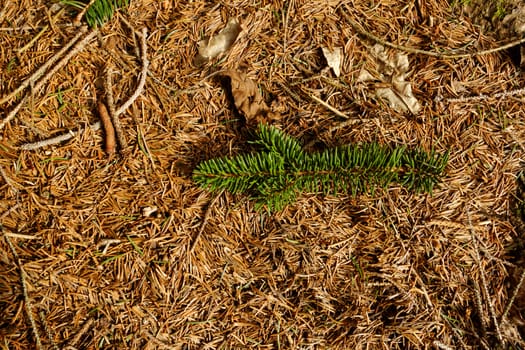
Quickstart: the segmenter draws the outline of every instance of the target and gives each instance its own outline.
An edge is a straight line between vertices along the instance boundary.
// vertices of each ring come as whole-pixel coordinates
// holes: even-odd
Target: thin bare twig
[[[6,231],[4,234],[7,236],[11,238],[24,239],[31,240],[35,239],[39,239],[39,237],[32,235],[20,234]]]
[[[63,56],[66,51],[70,49],[73,44],[87,31],[87,27],[83,26],[80,30],[64,47],[55,54],[45,63],[36,71],[28,78],[21,83],[16,89],[0,100],[0,105],[3,104],[11,99],[30,85],[35,83],[49,68],[52,65],[61,57]]]
[[[519,39],[498,47],[490,49],[460,54],[448,54],[424,50],[404,46],[391,43],[380,38],[365,30],[360,28],[358,24],[348,16],[351,11],[345,3],[345,6],[346,11],[341,11],[352,27],[360,34],[384,46],[385,46],[410,53],[426,55],[443,59],[451,59],[468,58],[478,56],[486,55],[499,52],[525,43],[525,38]]]
[[[117,116],[123,113],[127,108],[131,106],[136,99],[142,94],[146,81],[147,74],[149,66],[149,61],[147,57],[147,29],[143,27],[141,36],[142,48],[141,47],[142,53],[142,70],[140,74],[140,79],[136,90],[132,96],[115,112],[116,117]]]
[[[350,119],[350,117],[342,112],[338,110],[334,107],[330,105],[326,102],[324,101],[312,94],[309,94],[308,96],[315,101],[331,111],[337,115],[346,119]]]
[[[19,207],[19,203],[18,203],[11,207],[1,215],[0,216],[0,222],[13,212],[15,210]]]
[[[190,254],[194,249],[198,240],[202,234],[211,214],[211,211],[215,204],[218,200],[220,196],[224,193],[224,190],[221,190],[216,196],[209,204],[207,208],[202,222],[200,226],[200,228],[198,232],[193,239],[193,240],[190,246],[189,250]]]
[[[98,31],[95,29],[90,31],[87,35],[76,43],[73,49],[69,52],[52,67],[45,76],[36,83],[34,87],[33,92],[37,93],[47,82],[55,73],[69,62],[71,58],[83,49],[87,43],[95,37]],[[28,99],[29,94],[27,94],[8,115],[5,119],[0,122],[0,130],[9,122],[14,118],[21,107]]]
[[[485,100],[492,98],[497,99],[513,96],[517,95],[521,95],[525,94],[525,88],[520,88],[522,89],[518,89],[492,94],[494,95],[485,95],[483,94],[475,96],[467,97],[454,98],[450,98],[446,100],[448,103],[463,102],[475,102]]]
[[[83,335],[85,335],[90,328],[94,322],[94,319],[90,318],[84,324],[80,330],[70,342],[66,348],[74,348],[78,343],[81,339]]]
[[[96,244],[97,249],[98,249],[103,246],[107,246],[111,244],[117,244],[121,243],[121,240],[119,239],[104,239],[102,240]]]
[[[68,132],[64,134],[48,139],[31,143],[24,144],[19,148],[22,150],[35,150],[44,147],[57,144],[68,140],[76,136],[80,131],[76,131],[68,130]],[[88,126],[93,131],[99,130],[102,122],[98,121]]]
[[[142,67],[140,79],[136,90],[132,96],[117,110],[115,112],[115,116],[117,117],[125,111],[143,92],[146,81],[147,74],[149,66],[149,61],[147,57],[147,29],[143,28],[141,36],[142,42]],[[77,134],[71,130],[67,133],[50,139],[28,144],[21,145],[21,150],[34,150],[43,147],[56,144],[70,139]],[[101,122],[96,122],[88,127],[93,130],[97,130],[101,127]],[[92,31],[90,34],[90,39],[96,35],[96,31]],[[125,142],[120,146],[123,148],[128,144]],[[8,122],[7,117],[3,123]],[[87,37],[81,40],[85,41]],[[41,87],[38,84],[36,88]],[[3,125],[1,123],[0,128],[1,129]],[[82,47],[86,44],[84,43]],[[13,115],[11,119],[15,116]]]
[[[31,48],[40,37],[49,29],[49,25],[45,25],[27,44],[20,48],[16,50],[18,54],[20,54],[26,51]],[[1,100],[0,103],[2,103]]]
[[[478,283],[474,280],[472,278],[473,288],[474,288],[475,302],[476,309],[479,319],[482,337],[485,338],[487,333],[486,332],[486,326],[484,318],[483,306],[482,302],[482,298],[480,290]]]
[[[71,59],[74,56],[78,53],[97,35],[98,31],[97,29],[94,29],[89,32],[81,39],[76,43],[72,50],[67,53],[56,65],[54,65],[42,79],[38,81],[33,90],[36,94],[41,89],[54,74],[68,63]]]
[[[501,333],[499,324],[490,296],[485,274],[483,267],[481,263],[481,259],[479,251],[479,247],[475,231],[472,225],[471,218],[469,209],[467,211],[467,217],[468,221],[469,229],[474,246],[475,256],[476,261],[480,269],[481,286],[483,289],[488,306],[489,314],[496,332],[496,335],[500,344],[503,344],[503,338]],[[480,314],[480,319],[482,316]]]
[[[52,331],[48,324],[44,313],[42,312],[44,311],[40,311],[39,314],[41,323],[43,324],[45,330],[54,350],[59,350],[59,348],[54,340],[54,336]]]
[[[505,320],[517,296],[520,290],[522,285],[525,278],[525,269],[524,269],[521,274],[518,282],[514,289],[511,297],[506,307],[505,308],[503,313],[500,318],[500,322],[503,323]]]
[[[17,187],[13,180],[7,175],[3,167],[0,164],[0,174],[1,176],[4,180],[11,188],[15,193],[18,192],[18,188]]]
[[[32,304],[28,295],[26,279],[26,274],[19,257],[13,244],[10,239],[5,233],[4,227],[0,224],[0,230],[2,231],[4,238],[8,244],[10,248],[16,263],[20,272],[20,277],[25,304],[25,307],[36,342],[37,349],[42,349],[41,338],[34,318],[32,312]]]
[[[23,105],[27,104],[26,103],[29,99],[29,94],[26,94],[14,108],[8,114],[0,123],[0,130],[8,123],[14,118]]]

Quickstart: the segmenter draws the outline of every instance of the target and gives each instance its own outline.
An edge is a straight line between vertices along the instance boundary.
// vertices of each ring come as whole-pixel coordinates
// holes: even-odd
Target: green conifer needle
[[[85,14],[86,21],[90,27],[102,26],[106,21],[110,20],[113,16],[115,11],[119,8],[127,7],[129,4],[129,0],[96,0],[90,5],[89,6],[90,1],[88,0],[60,0],[63,4],[71,6],[82,10],[89,5],[88,9]]]

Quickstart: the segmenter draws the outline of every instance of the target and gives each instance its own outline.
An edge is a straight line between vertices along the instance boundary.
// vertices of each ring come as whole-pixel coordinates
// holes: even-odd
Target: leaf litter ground
[[[525,148],[523,94],[494,99],[447,101],[480,94],[490,96],[525,87],[525,78],[506,51],[451,60],[408,52],[410,93],[421,104],[418,115],[400,113],[375,91],[389,87],[390,78],[359,82],[360,73],[377,62],[371,50],[376,43],[358,34],[352,22],[390,43],[432,51],[471,52],[499,47],[501,40],[477,25],[461,8],[439,0],[407,5],[385,0],[372,9],[351,1],[294,1],[290,3],[227,1],[217,5],[202,1],[183,2],[136,0],[105,25],[99,34],[26,103],[16,117],[0,131],[0,211],[4,229],[0,243],[0,347],[7,349],[37,348],[35,333],[39,334],[42,348],[216,349],[389,349],[522,347],[524,293],[519,289],[510,311],[505,313],[523,272],[523,224],[519,217],[522,197],[517,184]],[[246,152],[250,120],[244,121],[218,79],[219,70],[257,83],[267,108],[280,114],[279,127],[313,149],[367,141],[452,152],[444,181],[431,195],[417,195],[396,187],[355,198],[307,194],[281,212],[271,215],[256,211],[246,196],[208,193],[191,182],[192,171],[201,160]],[[18,0],[0,5],[0,92],[3,97],[14,90],[77,33],[70,10],[41,1]],[[114,66],[113,91],[116,104],[122,104],[136,87],[140,65],[140,42],[131,30],[148,27],[149,74],[145,91],[120,118],[128,143],[124,157],[104,153],[104,133],[87,127],[97,121],[97,97],[103,90],[103,68],[109,63]],[[234,17],[243,29],[229,50],[194,66],[201,41],[218,35]],[[66,143],[31,151],[20,151],[20,146],[69,131],[81,130]],[[341,75],[337,78],[328,66],[322,49],[333,51],[342,46]],[[16,103],[8,101],[1,108],[10,111]],[[388,47],[390,58],[400,53]]]

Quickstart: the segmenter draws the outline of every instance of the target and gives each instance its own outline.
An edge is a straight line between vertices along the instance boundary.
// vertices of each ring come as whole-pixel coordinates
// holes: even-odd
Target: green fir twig
[[[266,206],[269,211],[280,210],[295,200],[298,192],[305,191],[331,194],[350,193],[354,196],[360,193],[373,193],[377,187],[385,188],[392,183],[397,183],[409,189],[418,192],[424,191],[430,193],[435,185],[440,179],[448,160],[448,153],[442,155],[417,149],[408,149],[403,146],[393,148],[375,143],[342,146],[314,153],[305,152],[297,140],[274,127],[260,124],[257,134],[258,139],[253,142],[261,148],[259,152],[239,155],[232,157],[215,158],[200,163],[194,171],[193,179],[203,187],[215,191],[226,189],[232,193],[250,193],[256,201],[256,210]]]
[[[60,0],[63,4],[68,5],[74,7],[83,11],[85,10],[85,17],[89,27],[94,27],[101,26],[107,21],[113,17],[115,11],[120,8],[127,7],[129,4],[129,0],[96,0],[92,1],[86,0]]]

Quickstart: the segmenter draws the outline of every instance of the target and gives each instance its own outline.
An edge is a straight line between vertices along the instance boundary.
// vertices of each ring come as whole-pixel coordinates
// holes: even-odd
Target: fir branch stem
[[[397,183],[411,190],[431,192],[433,185],[439,181],[448,159],[448,154],[438,155],[420,150],[408,150],[404,147],[391,148],[374,144],[350,145],[328,149],[322,152],[308,153],[304,152],[297,141],[275,128],[260,124],[258,135],[259,141],[252,142],[264,148],[257,153],[243,154],[237,156],[212,159],[199,164],[193,174],[194,181],[212,190],[227,190],[233,193],[250,192],[258,201],[256,208],[266,204],[269,210],[280,209],[293,200],[298,192],[309,191],[338,194],[350,191],[354,196],[363,192],[373,192],[376,187],[385,187],[391,183]]]

